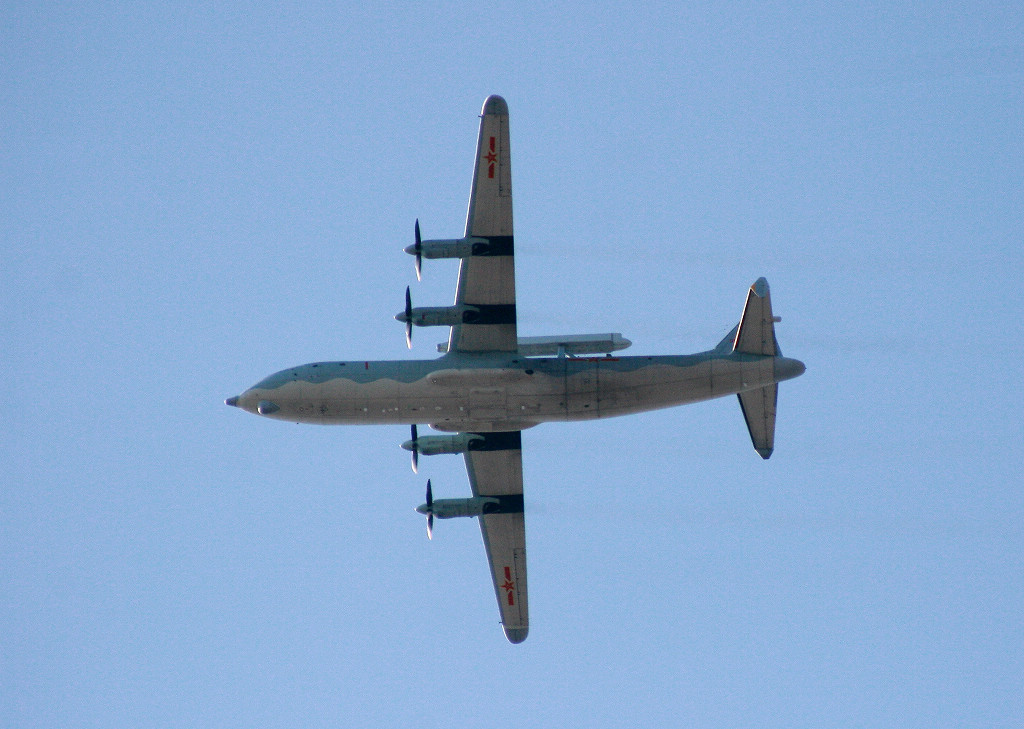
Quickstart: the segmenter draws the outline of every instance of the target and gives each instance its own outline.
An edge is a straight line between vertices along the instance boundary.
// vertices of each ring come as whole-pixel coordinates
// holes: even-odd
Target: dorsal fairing
[[[579,355],[606,354],[625,349],[631,346],[632,342],[619,333],[615,333],[526,337],[517,337],[517,351],[519,355],[527,357],[554,356],[561,354],[572,356]],[[437,351],[443,354],[448,352],[448,341],[437,344]]]

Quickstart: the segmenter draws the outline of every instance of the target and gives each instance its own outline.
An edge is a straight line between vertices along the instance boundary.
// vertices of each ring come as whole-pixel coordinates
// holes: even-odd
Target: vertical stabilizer
[[[768,281],[762,276],[749,289],[741,319],[735,333],[733,352],[746,354],[781,357],[773,326],[778,319],[773,315]],[[741,392],[737,395],[754,449],[765,460],[773,453],[778,389],[777,383],[762,388]]]
[[[781,356],[775,336],[774,323],[777,321],[772,312],[768,281],[762,276],[749,289],[743,313],[734,340],[733,351],[743,353],[776,356]]]

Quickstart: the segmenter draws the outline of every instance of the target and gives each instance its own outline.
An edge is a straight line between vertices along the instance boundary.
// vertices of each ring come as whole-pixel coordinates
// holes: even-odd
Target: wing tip
[[[529,631],[528,627],[512,627],[502,626],[506,637],[509,642],[513,644],[518,644],[523,642],[527,637]]]
[[[504,98],[498,95],[491,95],[484,102],[481,115],[503,115],[507,116],[509,113],[508,106]]]

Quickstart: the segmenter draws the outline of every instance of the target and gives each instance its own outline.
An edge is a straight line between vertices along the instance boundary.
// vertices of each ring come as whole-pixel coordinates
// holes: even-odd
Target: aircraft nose
[[[228,398],[224,401],[226,405],[234,407],[238,407],[239,396],[234,396]]]

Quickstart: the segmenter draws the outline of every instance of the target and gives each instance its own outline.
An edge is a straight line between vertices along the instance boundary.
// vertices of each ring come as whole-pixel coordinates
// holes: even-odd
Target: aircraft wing
[[[462,323],[452,327],[448,352],[516,352],[517,348],[513,224],[508,106],[501,96],[489,96],[483,106],[465,236],[487,240],[489,245],[481,248],[485,253],[461,259],[455,306],[471,307],[464,313]]]
[[[509,642],[519,643],[526,639],[528,631],[528,612],[522,465],[521,436],[519,431],[475,434],[482,437],[483,441],[475,441],[471,449],[464,454],[473,496],[493,496],[499,499],[499,506],[479,516],[482,535],[500,612],[503,629]]]

